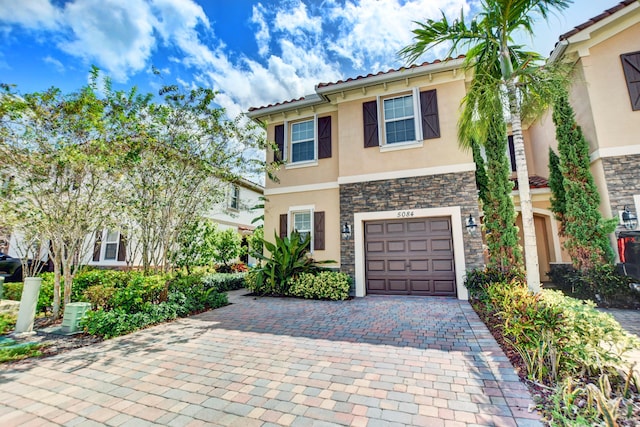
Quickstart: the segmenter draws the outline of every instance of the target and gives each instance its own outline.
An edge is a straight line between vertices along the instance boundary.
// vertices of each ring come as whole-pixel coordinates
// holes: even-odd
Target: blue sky
[[[86,83],[90,65],[96,65],[114,80],[116,88],[138,87],[142,92],[155,92],[163,83],[210,87],[219,91],[218,101],[232,116],[249,108],[296,98],[313,92],[315,84],[386,70],[404,65],[396,56],[397,51],[411,42],[412,21],[439,17],[441,10],[451,17],[457,16],[462,8],[467,13],[473,13],[478,0],[121,0],[0,0],[0,83],[16,84],[20,92],[34,92],[53,86],[72,92]],[[616,4],[616,0],[577,0],[562,16],[551,16],[549,23],[540,22],[536,28],[536,39],[523,41],[540,53],[547,54],[553,47],[559,35]],[[430,61],[443,56],[444,50],[435,50],[421,59]],[[152,65],[162,71],[162,81],[150,72]]]

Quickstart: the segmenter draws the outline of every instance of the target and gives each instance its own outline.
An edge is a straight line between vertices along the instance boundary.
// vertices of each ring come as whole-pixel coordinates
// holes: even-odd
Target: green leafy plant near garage
[[[305,273],[301,273],[298,277],[289,279],[289,295],[310,299],[344,300],[348,298],[351,284],[351,278],[346,273],[326,271],[317,274]]]
[[[597,425],[625,425],[626,420],[639,419],[640,380],[623,356],[629,350],[640,348],[640,340],[626,333],[613,317],[595,309],[595,304],[568,297],[558,291],[544,290],[534,295],[518,276],[506,277],[503,273],[487,270],[469,272],[466,281],[473,299],[472,304],[527,382],[541,398],[540,405],[547,420],[554,426]]]

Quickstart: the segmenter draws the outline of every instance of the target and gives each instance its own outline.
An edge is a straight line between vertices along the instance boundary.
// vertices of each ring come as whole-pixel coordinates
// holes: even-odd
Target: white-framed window
[[[104,241],[104,254],[103,259],[107,261],[116,261],[118,256],[119,243],[120,239],[120,235],[119,231],[115,230],[106,230]]]
[[[401,96],[382,100],[383,104],[384,134],[386,144],[390,144],[417,141],[416,130],[413,94],[409,94]]]
[[[240,189],[238,185],[232,185],[230,189],[229,198],[229,206],[230,208],[235,210],[239,210],[240,204]]]
[[[290,129],[291,141],[291,162],[296,163],[307,162],[316,160],[316,142],[315,119],[314,119],[291,123]]]
[[[301,240],[305,240],[306,236],[310,236],[310,251],[313,252],[314,244],[314,213],[315,205],[305,205],[303,206],[290,206],[288,214],[288,224],[289,236],[294,230],[299,233]]]

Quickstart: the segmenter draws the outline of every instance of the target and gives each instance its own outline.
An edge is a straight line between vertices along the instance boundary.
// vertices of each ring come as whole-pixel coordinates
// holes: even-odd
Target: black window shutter
[[[436,89],[432,90],[420,92],[420,100],[422,119],[423,138],[428,139],[439,138],[440,136],[439,120],[437,98],[437,94]]]
[[[281,214],[279,218],[280,225],[279,230],[279,234],[280,238],[285,238],[287,235],[287,231],[288,215],[286,214]]]
[[[329,116],[318,118],[317,122],[318,128],[318,159],[331,158],[332,154],[331,149],[331,117]]]
[[[96,261],[100,261],[101,245],[102,230],[98,231],[96,231],[95,235],[95,239],[92,260],[98,262]]]
[[[275,141],[278,149],[278,153],[274,153],[274,161],[283,161],[284,157],[284,125],[277,125],[274,130],[275,132]]]
[[[120,233],[117,257],[117,261],[126,261],[126,246],[127,244],[126,239],[122,233]]]
[[[377,106],[377,101],[372,101],[363,103],[363,111],[364,133],[364,148],[379,146],[378,127]]]
[[[640,51],[638,52],[630,53],[621,55],[621,59],[633,112],[640,110]]]
[[[509,134],[508,139],[508,144],[509,156],[511,163],[511,171],[513,172],[517,171],[516,164],[515,152],[513,136]]]
[[[314,212],[314,236],[313,234],[314,242],[314,250],[325,250],[325,212]]]

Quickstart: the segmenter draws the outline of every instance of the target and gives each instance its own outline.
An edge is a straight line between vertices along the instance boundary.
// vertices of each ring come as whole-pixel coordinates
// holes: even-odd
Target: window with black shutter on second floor
[[[423,140],[431,139],[440,137],[440,132],[436,89],[420,92],[417,87],[412,90],[404,93],[378,97],[375,101],[363,102],[364,148],[378,146],[382,149],[393,149],[399,147],[411,147],[417,145],[421,145]]]
[[[296,121],[286,121],[283,124],[275,126],[275,140],[277,147],[277,151],[274,156],[274,159],[284,162],[287,166],[311,166],[317,164],[318,159],[330,158],[332,156],[331,143],[331,116],[325,116],[321,117],[315,116],[311,118]]]
[[[621,59],[627,86],[633,112],[634,111],[640,111],[640,51],[636,52],[621,55]]]

